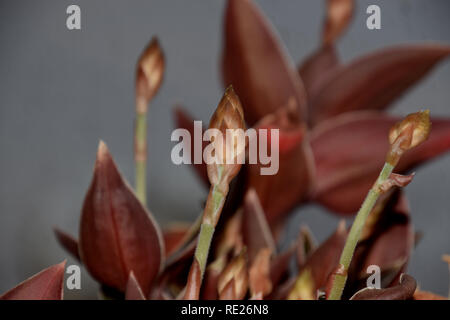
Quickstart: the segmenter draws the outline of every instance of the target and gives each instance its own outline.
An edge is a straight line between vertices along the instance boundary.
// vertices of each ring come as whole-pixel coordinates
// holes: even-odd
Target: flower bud
[[[419,145],[428,138],[431,128],[431,123],[429,117],[429,110],[425,110],[410,114],[404,119],[393,126],[389,133],[389,141],[391,145],[391,148],[388,154],[386,161],[392,165],[395,166],[404,152]]]
[[[219,296],[233,299],[240,300],[244,298],[247,292],[248,286],[248,277],[247,264],[246,251],[244,248],[239,255],[232,260],[222,273],[218,281],[218,286]],[[229,293],[230,289],[230,283],[231,285],[231,294]]]
[[[211,137],[211,144],[205,148],[208,166],[207,165],[208,177],[212,185],[221,185],[225,188],[231,181],[238,172],[245,159],[245,149],[246,145],[245,134],[245,125],[242,107],[239,99],[230,85],[226,90],[216,110],[211,119],[209,129],[216,129],[217,136]],[[212,147],[213,152],[206,152]]]
[[[162,82],[165,64],[164,59],[164,55],[160,46],[157,38],[153,38],[150,43],[144,51],[138,61],[136,75],[136,95],[138,100],[137,107],[137,113],[145,113],[147,110],[147,103],[151,100],[158,90]]]

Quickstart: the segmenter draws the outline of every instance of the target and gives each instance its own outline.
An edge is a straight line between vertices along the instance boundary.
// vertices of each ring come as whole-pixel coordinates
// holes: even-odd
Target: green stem
[[[356,247],[368,216],[372,210],[380,194],[380,185],[388,179],[394,168],[395,167],[386,162],[376,182],[367,195],[360,209],[357,214],[349,233],[342,253],[339,264],[343,266],[344,274],[336,274],[328,300],[339,300],[343,292],[346,283],[348,270]]]
[[[136,173],[135,182],[136,194],[138,198],[145,207],[146,204],[146,164],[147,156],[146,152],[147,144],[147,118],[146,113],[138,113],[136,118],[135,137],[135,175]]]

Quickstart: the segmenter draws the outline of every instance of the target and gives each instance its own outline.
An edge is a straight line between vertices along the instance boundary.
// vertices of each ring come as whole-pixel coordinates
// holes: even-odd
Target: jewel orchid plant
[[[147,128],[148,106],[162,84],[165,66],[164,54],[158,40],[154,38],[139,58],[136,71],[135,189],[130,186],[120,172],[104,141],[99,142],[92,180],[82,206],[78,239],[56,228],[57,241],[98,281],[102,298],[137,300],[158,299],[292,299],[296,300],[317,299],[447,299],[441,296],[418,289],[415,278],[405,274],[409,257],[417,239],[412,226],[408,202],[402,189],[414,179],[411,169],[447,151],[450,147],[450,119],[429,118],[429,111],[419,111],[403,118],[387,114],[385,110],[410,87],[421,79],[438,63],[450,54],[450,46],[437,44],[403,45],[380,50],[344,64],[338,58],[335,43],[350,23],[354,10],[354,0],[328,0],[320,47],[295,68],[267,19],[251,0],[228,0],[226,4],[222,61],[222,73],[226,89],[211,119],[209,127],[219,130],[253,128],[279,129],[280,170],[274,175],[260,175],[260,164],[195,164],[194,168],[209,191],[202,213],[190,226],[161,229],[147,206],[146,176],[147,150]],[[357,214],[350,229],[342,220],[332,235],[319,245],[307,225],[300,226],[298,236],[287,249],[280,251],[279,244],[289,212],[308,202],[320,203],[334,213],[345,216]],[[65,261],[44,270],[2,295],[0,299],[62,299]],[[381,289],[367,289],[368,268],[375,265],[381,269]],[[178,107],[175,114],[177,127],[194,132],[193,119]]]

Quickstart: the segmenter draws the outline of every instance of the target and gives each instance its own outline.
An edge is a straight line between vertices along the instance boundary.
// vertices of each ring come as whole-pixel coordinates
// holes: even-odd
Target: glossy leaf
[[[306,95],[301,81],[283,49],[268,20],[251,0],[228,0],[225,16],[225,35],[223,57],[223,75],[225,87],[232,84],[241,100],[243,105],[246,120],[251,127],[261,118],[273,112],[287,103],[289,99],[293,99],[299,113],[303,115],[305,111]]]
[[[1,296],[0,295],[0,300],[63,300],[63,283],[66,260],[56,265],[50,267],[29,278],[14,288],[10,290]]]
[[[125,293],[125,299],[128,300],[146,300],[141,288],[135,277],[133,272],[131,270],[127,283]]]
[[[102,283],[119,290],[125,291],[130,272],[133,271],[140,286],[146,295],[152,282],[158,273],[163,262],[164,246],[159,228],[149,212],[144,207],[124,180],[118,170],[105,144],[100,142],[92,181],[84,201],[80,229],[80,254],[83,262],[93,277]]]
[[[377,177],[385,161],[386,154],[389,149],[388,133],[391,128],[400,118],[375,112],[359,112],[343,115],[329,120],[316,127],[312,134],[311,145],[314,155],[316,167],[316,182],[315,199],[333,211],[343,214],[352,214],[356,212],[363,201],[365,196]],[[421,145],[405,153],[396,168],[396,172],[403,173],[425,162],[434,158],[450,149],[450,119],[431,118],[432,128],[428,140]]]
[[[341,68],[333,76],[312,101],[311,116],[313,123],[317,123],[323,120],[345,112],[365,109],[378,110],[384,109],[413,85],[423,78],[436,64],[450,54],[450,47],[438,45],[405,45],[381,50],[362,57]]]

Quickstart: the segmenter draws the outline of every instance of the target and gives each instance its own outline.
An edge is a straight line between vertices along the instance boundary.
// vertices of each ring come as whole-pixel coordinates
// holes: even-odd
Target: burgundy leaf
[[[251,0],[228,0],[225,16],[225,35],[223,57],[223,76],[225,86],[232,85],[241,99],[248,124],[252,126],[262,117],[273,112],[287,103],[289,99],[293,99],[297,110],[302,116],[305,111],[306,95],[301,81],[283,49],[268,20]]]
[[[11,290],[0,296],[0,300],[63,300],[63,283],[66,260],[56,265],[50,267],[29,278]]]
[[[177,107],[174,112],[175,118],[176,127],[188,130],[193,140],[196,135],[194,128],[194,121],[192,117],[184,111],[181,107]],[[199,178],[205,185],[205,186],[209,187],[210,184],[207,173],[207,168],[206,163],[202,160],[200,164],[195,164],[194,159],[194,143],[195,142],[191,141],[190,158],[196,173]],[[208,142],[202,140],[202,144],[201,151],[203,156],[203,150],[208,144]],[[202,131],[198,133],[203,137],[204,127]]]
[[[75,258],[79,261],[81,261],[79,254],[78,245],[78,241],[73,237],[69,234],[55,227],[54,230],[55,235],[60,245],[69,253]]]
[[[275,242],[273,238],[263,210],[260,203],[258,196],[254,190],[252,189],[247,191],[244,202],[243,221],[242,229],[244,242],[247,248],[249,263],[251,264],[260,250],[267,247],[271,252],[275,253],[276,249]]]
[[[309,270],[315,286],[316,290],[324,287],[330,274],[335,270],[339,263],[339,261],[347,236],[347,232],[345,224],[345,221],[341,221],[338,226],[337,230],[324,242],[314,251],[301,269],[299,274],[305,270]]]
[[[400,118],[373,112],[359,112],[346,114],[327,121],[315,128],[311,136],[311,145],[314,155],[316,167],[316,189],[314,198],[332,211],[343,214],[352,214],[356,212],[363,201],[365,196],[377,177],[385,161],[386,154],[389,149],[388,133],[391,128]],[[447,151],[450,147],[450,119],[435,118],[431,120],[432,124],[431,134],[425,143],[407,152],[402,158],[396,168],[396,172],[403,173]]]
[[[367,268],[372,265],[377,265],[381,271],[382,286],[386,287],[396,283],[395,279],[399,277],[402,271],[406,269],[407,263],[414,244],[414,231],[409,216],[409,206],[406,198],[401,190],[397,189],[382,197],[372,211],[368,218],[362,237],[355,251],[349,271],[349,277],[347,284],[345,295],[350,295],[361,288],[366,286],[366,280],[369,275],[367,272]]]
[[[332,45],[324,45],[310,55],[299,67],[299,75],[303,82],[309,101],[313,100],[327,82],[338,67],[339,63],[335,47]],[[308,108],[312,107],[309,103]]]
[[[295,245],[292,245],[285,251],[279,254],[272,259],[270,269],[270,279],[272,284],[274,288],[282,281],[288,276],[289,270],[289,265],[296,250]]]
[[[333,76],[312,101],[312,106],[310,118],[315,123],[344,112],[363,109],[381,110],[389,106],[389,104],[399,97],[409,88],[421,79],[440,61],[450,55],[450,47],[438,45],[405,45],[381,50],[362,57],[343,67],[337,72]]]
[[[190,228],[189,226],[181,225],[175,225],[163,230],[163,235],[165,251],[165,256],[167,257],[169,256],[179,249],[183,242]]]
[[[141,288],[135,277],[133,272],[131,270],[127,283],[125,293],[125,299],[128,300],[146,300]]]
[[[80,254],[83,262],[94,277],[102,283],[119,290],[125,291],[130,272],[133,271],[140,286],[145,294],[148,294],[152,282],[158,273],[163,263],[164,246],[159,228],[151,215],[136,197],[134,193],[121,176],[105,144],[100,142],[92,181],[84,201],[80,229]]]
[[[366,288],[359,291],[350,299],[352,300],[407,300],[412,298],[416,289],[417,284],[414,278],[406,274],[402,274],[400,278],[400,283],[394,287],[383,289]]]
[[[279,110],[275,113],[264,117],[257,125],[256,129],[268,129],[275,128],[279,129],[279,169],[277,173],[272,175],[261,175],[261,168],[266,166],[261,164],[251,164],[247,166],[248,184],[249,188],[254,188],[260,200],[268,222],[273,231],[291,209],[302,200],[306,198],[309,194],[314,173],[314,165],[311,152],[306,134],[306,129],[298,117],[293,111],[293,104],[288,104],[287,106]],[[259,133],[258,136],[260,149],[262,143],[267,145],[267,150],[271,149],[270,145],[271,141],[269,136],[266,142]]]
[[[316,250],[317,246],[316,241],[310,230],[308,226],[304,225],[300,226],[300,231],[297,240],[296,250],[296,254],[297,264],[299,268],[302,268],[312,253]]]

